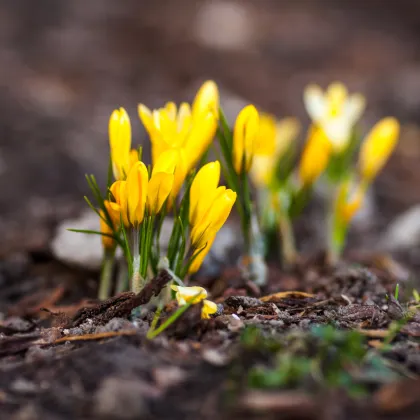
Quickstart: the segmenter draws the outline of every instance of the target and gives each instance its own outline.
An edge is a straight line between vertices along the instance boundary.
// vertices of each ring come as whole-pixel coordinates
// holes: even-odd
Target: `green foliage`
[[[266,389],[284,387],[296,387],[304,378],[310,374],[311,370],[311,361],[304,357],[299,356],[295,357],[288,353],[284,354],[279,354],[277,357],[274,369],[269,369],[261,367],[257,367],[251,370],[248,377],[248,384],[253,388],[264,388]]]
[[[281,350],[282,346],[279,340],[275,337],[271,335],[266,334],[259,328],[255,326],[247,326],[243,331],[240,338],[240,342],[244,349],[248,351],[262,351],[275,352]]]
[[[271,352],[271,356],[268,360],[268,365],[257,365],[248,372],[248,385],[253,388],[262,388],[267,389],[279,388],[314,387],[321,388],[344,389],[349,395],[356,397],[364,394],[367,390],[367,382],[385,382],[395,378],[395,374],[386,364],[380,353],[371,353],[365,343],[365,337],[356,331],[349,331],[339,330],[331,326],[316,326],[306,333],[293,333],[283,337],[281,341],[256,328],[246,328],[242,335],[241,342],[247,351],[253,350],[259,353],[264,352]]]

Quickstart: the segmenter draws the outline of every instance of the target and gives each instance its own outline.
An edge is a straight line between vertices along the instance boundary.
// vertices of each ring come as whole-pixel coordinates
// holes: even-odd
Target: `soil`
[[[228,269],[218,278],[197,278],[198,283],[206,284],[221,309],[209,320],[201,320],[199,305],[192,307],[171,327],[152,341],[145,338],[155,307],[146,305],[153,296],[158,294],[171,278],[164,271],[138,295],[125,293],[101,303],[87,297],[92,292],[87,284],[76,283],[87,274],[61,267],[52,261],[24,261],[17,255],[2,264],[2,305],[7,314],[0,324],[0,401],[3,418],[57,419],[148,418],[174,419],[247,418],[364,419],[417,418],[420,399],[420,359],[419,355],[420,315],[413,308],[415,301],[403,297],[409,285],[401,286],[399,300],[393,297],[398,277],[372,260],[370,264],[342,263],[336,268],[327,267],[321,256],[305,261],[288,273],[278,270],[271,273],[278,281],[271,281],[265,291],[245,284],[235,269]],[[288,376],[282,379],[276,372],[285,363],[292,363]],[[175,309],[172,303],[165,310],[163,319]],[[144,309],[134,317],[131,310],[140,305]],[[40,274],[46,265],[50,281]],[[15,283],[20,279],[26,279],[18,289]]]
[[[0,237],[0,419],[212,419],[216,418],[283,419],[417,419],[420,407],[420,319],[411,290],[418,288],[419,245],[394,255],[372,253],[380,234],[398,214],[420,201],[418,129],[420,110],[418,88],[418,14],[409,0],[384,4],[350,1],[334,2],[316,0],[303,6],[265,0],[262,8],[251,0],[243,1],[256,23],[258,35],[250,47],[236,51],[220,51],[201,45],[190,28],[199,1],[165,2],[165,7],[155,6],[155,2],[133,2],[124,10],[114,11],[111,1],[105,1],[110,13],[104,15],[99,8],[76,2],[63,6],[44,0],[36,11],[25,2],[10,2],[0,7],[5,43],[0,44],[3,80],[9,80],[9,90],[0,100],[2,134],[0,141]],[[79,213],[86,190],[83,174],[91,171],[104,179],[107,167],[105,129],[109,111],[122,102],[134,109],[139,100],[156,107],[170,97],[178,101],[186,98],[207,77],[215,78],[225,94],[249,100],[278,115],[295,114],[302,116],[301,94],[304,84],[315,80],[324,84],[338,78],[367,94],[370,106],[365,120],[370,123],[389,112],[411,126],[402,137],[398,149],[374,188],[374,210],[362,228],[354,227],[345,257],[338,267],[331,268],[316,250],[322,248],[317,229],[317,206],[297,222],[299,244],[305,252],[299,265],[292,270],[283,270],[275,258],[270,262],[268,286],[263,290],[243,281],[232,260],[211,269],[212,275],[199,274],[195,282],[206,287],[221,309],[211,320],[200,320],[200,307],[193,307],[172,327],[153,340],[145,338],[155,309],[149,300],[164,287],[168,278],[164,272],[139,296],[127,293],[101,303],[95,300],[99,273],[66,266],[51,255],[50,241],[57,223]],[[132,309],[140,303],[143,309],[132,317]],[[174,311],[174,304],[165,308],[164,317]],[[398,300],[393,297],[398,283],[400,287]],[[96,45],[93,53],[82,45]]]

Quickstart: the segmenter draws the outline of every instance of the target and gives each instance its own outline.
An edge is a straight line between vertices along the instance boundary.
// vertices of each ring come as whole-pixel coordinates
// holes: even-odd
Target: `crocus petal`
[[[211,248],[217,234],[209,231],[207,232],[208,236],[202,239],[203,244],[200,248],[196,248],[192,256],[192,262],[188,271],[190,275],[197,272],[201,266],[204,260]]]
[[[331,154],[331,145],[322,129],[318,127],[312,126],[309,131],[308,135],[308,139],[302,155],[299,167],[299,178],[304,185],[309,185],[316,181],[316,180],[326,168]]]
[[[148,172],[146,167],[143,162],[137,162],[131,169],[128,175],[127,180],[126,194],[128,206],[129,221],[133,226],[137,226],[143,221],[148,187]]]
[[[361,208],[366,191],[366,187],[363,183],[355,186],[351,184],[351,180],[348,180],[341,183],[338,190],[335,203],[335,213],[339,218],[341,223],[345,224],[345,225],[349,224],[352,219],[360,208]],[[352,192],[350,192],[350,187],[354,188]]]
[[[191,128],[185,144],[185,149],[188,160],[188,166],[189,170],[192,169],[207,150],[215,136],[217,128],[217,121],[210,113],[194,119],[194,123]]]
[[[343,107],[343,116],[349,123],[352,127],[360,119],[366,107],[366,101],[365,97],[361,94],[352,94],[345,103]]]
[[[192,228],[191,237],[192,245],[196,248],[201,248],[207,240],[208,235],[207,230],[217,233],[226,221],[236,200],[237,194],[231,190],[224,187],[219,187],[216,191],[215,197],[209,208],[200,220],[199,218],[197,222]]]
[[[174,180],[174,175],[169,173],[161,172],[154,172],[152,175],[148,185],[147,201],[147,205],[149,213],[153,214],[157,214],[161,209],[164,203],[168,197],[172,189],[173,184]]]
[[[168,116],[171,120],[175,121],[177,113],[177,107],[175,103],[171,101],[165,104],[164,108],[166,111]]]
[[[176,298],[179,305],[182,306],[188,303],[195,304],[199,303],[207,297],[207,291],[202,287],[196,286],[192,286],[188,287],[184,286],[172,285],[171,288],[172,290],[176,291]]]
[[[115,229],[118,229],[121,219],[121,206],[117,203],[106,200],[105,199],[104,204],[109,215],[111,219]],[[124,221],[123,219],[123,223],[125,224]]]
[[[260,113],[259,126],[258,134],[255,143],[254,150],[254,154],[259,156],[263,155],[267,156],[271,156],[275,154],[276,146],[276,141],[277,129],[276,120],[273,116],[268,114]]]
[[[214,162],[211,162],[203,166],[196,175],[191,185],[190,194],[190,202],[189,217],[191,225],[195,225],[199,219],[203,217],[204,213],[208,210],[214,198],[214,194],[216,191],[220,178],[220,164],[218,160]]]
[[[218,115],[219,101],[219,95],[218,88],[215,82],[210,80],[203,83],[203,84],[198,91],[193,102],[192,108],[192,112],[195,118],[200,115],[210,113],[217,119]]]
[[[260,187],[265,187],[269,185],[271,181],[273,173],[275,161],[271,156],[254,156],[252,166],[250,171],[250,175],[255,186]]]
[[[180,137],[184,139],[186,138],[191,127],[192,121],[192,114],[190,105],[188,103],[182,102],[179,108],[178,114],[176,118],[176,129]]]
[[[201,318],[204,319],[210,319],[210,315],[217,313],[218,308],[217,304],[213,302],[206,299],[204,300],[203,301],[203,305],[201,313]]]
[[[323,118],[327,112],[328,106],[322,90],[318,85],[312,84],[305,88],[303,97],[304,103],[306,110],[313,121],[317,122]]]
[[[334,82],[329,85],[326,92],[326,96],[330,115],[334,117],[335,116],[341,114],[343,107],[347,100],[348,96],[348,91],[345,85],[340,82]]]
[[[249,172],[252,162],[256,140],[258,135],[259,125],[259,113],[253,105],[249,105],[241,110],[236,120],[233,133],[233,161],[235,170],[238,174],[244,172],[242,171]]]
[[[115,240],[111,237],[106,235],[112,235],[113,231],[106,220],[104,211],[100,209],[100,232],[105,234],[101,236],[104,249],[113,249],[115,245]]]
[[[143,104],[138,104],[138,113],[139,117],[143,124],[150,138],[152,145],[152,159],[153,165],[157,160],[158,156],[167,148],[167,144],[165,143],[159,130],[156,126],[154,117],[152,111]]]
[[[130,152],[130,170],[135,163],[139,161],[139,153],[137,149],[132,149]]]
[[[131,146],[131,126],[129,117],[124,108],[120,108],[119,110],[114,110],[109,121],[109,138],[111,157],[114,174],[115,179],[125,179],[129,168],[130,159],[129,157]]]
[[[400,129],[400,124],[395,118],[389,117],[381,120],[373,127],[366,137],[362,144],[359,157],[359,166],[362,179],[369,182],[375,177],[385,164],[395,148],[399,137]]]
[[[326,136],[330,142],[333,149],[335,153],[341,153],[347,146],[349,142],[352,132],[352,126],[348,120],[342,116],[338,117],[329,119],[319,125],[323,130]]]

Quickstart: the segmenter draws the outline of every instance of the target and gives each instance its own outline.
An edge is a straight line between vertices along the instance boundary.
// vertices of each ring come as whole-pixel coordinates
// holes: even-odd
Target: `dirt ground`
[[[8,83],[0,101],[0,210],[0,418],[17,419],[191,419],[238,418],[261,419],[417,419],[420,406],[420,319],[411,290],[420,287],[418,277],[420,240],[408,248],[385,253],[377,247],[378,240],[394,219],[420,202],[419,140],[420,72],[417,6],[408,0],[397,2],[368,2],[315,0],[311,2],[240,1],[247,32],[240,23],[216,27],[232,41],[228,46],[211,34],[199,18],[214,13],[206,1],[130,2],[123,8],[110,1],[93,1],[88,8],[82,0],[60,5],[54,1],[41,0],[36,6],[30,1],[6,2],[1,5],[0,75]],[[164,286],[166,276],[162,274],[141,297],[125,294],[101,304],[95,300],[99,272],[68,266],[53,256],[50,244],[58,223],[79,213],[84,205],[84,172],[105,176],[107,161],[107,120],[113,107],[125,105],[135,121],[135,105],[140,101],[155,107],[170,98],[177,101],[191,97],[201,80],[215,78],[227,100],[224,106],[250,101],[279,116],[296,115],[305,120],[301,97],[303,87],[312,80],[324,84],[339,79],[367,95],[369,104],[363,128],[389,113],[400,118],[404,126],[400,145],[386,170],[379,178],[372,195],[372,211],[354,227],[344,261],[336,268],[328,267],[322,257],[316,207],[298,222],[299,243],[304,252],[301,264],[292,272],[283,271],[275,259],[270,264],[270,282],[263,291],[244,282],[231,260],[196,277],[221,307],[218,315],[209,320],[199,320],[199,307],[192,309],[171,329],[151,342],[145,338],[155,308],[147,306],[148,298]],[[131,309],[140,302],[145,310],[132,319]],[[398,301],[393,298],[397,282],[400,286]],[[145,140],[143,132],[135,137],[138,144]]]

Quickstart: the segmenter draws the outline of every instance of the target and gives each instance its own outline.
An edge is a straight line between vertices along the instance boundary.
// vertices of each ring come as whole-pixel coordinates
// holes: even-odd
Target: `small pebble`
[[[149,412],[146,399],[144,394],[148,387],[148,385],[139,380],[131,379],[126,379],[114,377],[109,377],[102,382],[94,396],[93,410],[95,415],[102,416],[106,418],[121,419],[121,420],[128,419],[142,418],[147,416]]]

